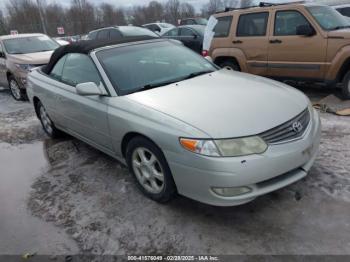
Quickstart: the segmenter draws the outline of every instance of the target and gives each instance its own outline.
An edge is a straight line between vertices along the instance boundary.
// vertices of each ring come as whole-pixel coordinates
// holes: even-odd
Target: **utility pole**
[[[44,17],[42,12],[40,0],[37,0],[37,4],[39,12],[41,22],[43,31],[44,31],[44,34],[48,34],[47,33]]]

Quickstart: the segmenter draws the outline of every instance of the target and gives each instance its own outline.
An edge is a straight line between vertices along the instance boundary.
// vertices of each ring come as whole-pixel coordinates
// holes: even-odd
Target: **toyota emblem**
[[[295,133],[298,133],[302,131],[303,127],[302,123],[298,121],[296,122],[294,122],[292,126],[292,128]]]

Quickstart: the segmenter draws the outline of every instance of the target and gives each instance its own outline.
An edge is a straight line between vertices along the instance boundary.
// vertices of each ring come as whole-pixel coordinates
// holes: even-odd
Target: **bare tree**
[[[96,24],[95,21],[96,19],[94,6],[86,0],[72,0],[71,5],[66,14],[66,17],[69,31],[73,34],[84,34],[90,31],[91,30],[96,28]]]
[[[184,18],[188,18],[196,16],[195,15],[195,9],[192,4],[186,3],[181,3],[180,8],[180,15],[182,19]]]
[[[17,30],[22,33],[33,32],[43,32],[42,29],[39,11],[37,5],[33,1],[29,0],[10,0],[7,5],[7,8],[9,20],[8,22],[10,30]]]
[[[4,16],[3,17],[3,13],[0,9],[0,35],[5,34],[7,34],[8,29],[7,28],[7,22]]]
[[[99,7],[97,18],[100,22],[98,24],[105,27],[107,26],[116,25],[124,25],[126,24],[123,10],[115,8],[114,6],[108,3],[102,3]]]
[[[209,0],[208,3],[203,6],[201,11],[203,16],[209,16],[219,11],[224,9],[225,8],[224,4],[222,0]]]
[[[46,22],[47,32],[49,35],[53,36],[57,35],[57,29],[58,27],[62,27],[66,28],[66,24],[67,24],[65,16],[66,11],[60,4],[54,3],[46,6],[45,11],[45,18]]]
[[[168,0],[168,1],[165,6],[165,12],[167,17],[169,21],[170,22],[174,24],[178,24],[178,21],[181,17],[180,8],[181,4],[179,0]]]

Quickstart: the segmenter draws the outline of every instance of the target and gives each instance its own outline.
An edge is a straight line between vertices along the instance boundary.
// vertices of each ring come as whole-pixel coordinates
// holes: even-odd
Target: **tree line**
[[[247,0],[208,0],[202,7],[200,11],[196,10],[193,5],[187,2],[179,0],[168,0],[163,3],[154,0],[147,5],[141,5],[130,8],[124,8],[118,7],[106,2],[96,5],[87,0],[71,0],[70,7],[65,7],[57,2],[48,3],[44,0],[9,0],[3,13],[0,9],[0,34],[8,34],[12,30],[16,30],[20,33],[45,32],[44,26],[48,35],[53,36],[57,36],[57,27],[63,27],[66,35],[72,35],[85,34],[94,29],[104,27],[115,25],[126,25],[130,24],[137,25],[154,22],[161,21],[167,22],[176,25],[179,19],[198,16],[207,17],[216,12],[222,10],[226,7],[236,7],[243,4],[248,6],[253,1]]]

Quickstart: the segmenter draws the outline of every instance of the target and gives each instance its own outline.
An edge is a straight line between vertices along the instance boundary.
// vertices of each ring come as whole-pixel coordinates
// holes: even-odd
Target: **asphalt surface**
[[[188,254],[341,254],[350,254],[350,117],[341,117],[321,112],[323,126],[322,139],[319,156],[308,177],[289,187],[259,198],[253,202],[243,206],[224,208],[208,206],[180,196],[167,205],[160,205],[145,198],[137,189],[129,175],[127,169],[110,157],[71,137],[59,140],[51,140],[43,132],[30,104],[26,102],[15,102],[6,90],[0,90],[0,254],[22,254],[28,252],[40,254],[73,254],[82,253],[105,254],[167,254],[171,255]],[[315,101],[329,94],[332,90],[302,88]]]

